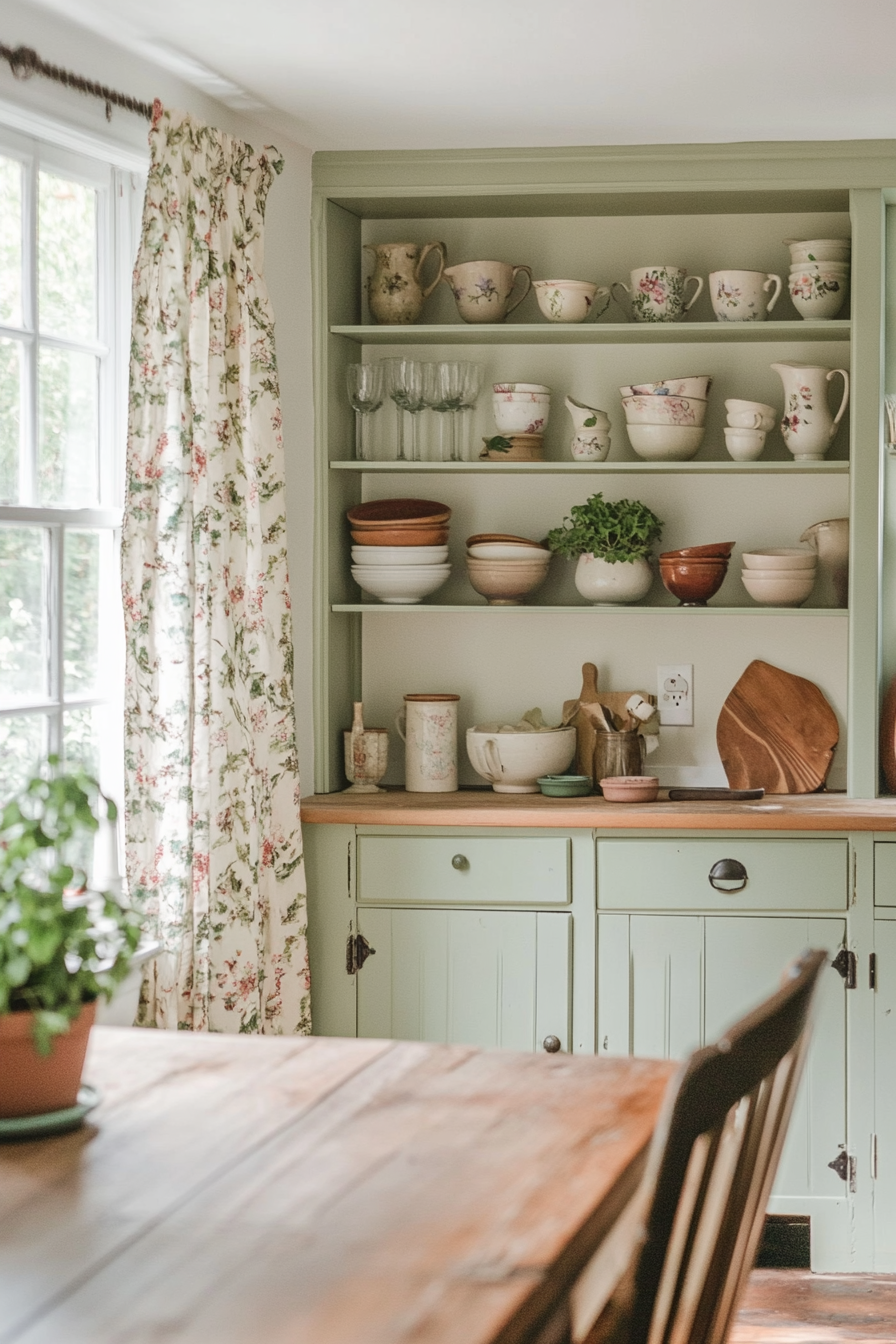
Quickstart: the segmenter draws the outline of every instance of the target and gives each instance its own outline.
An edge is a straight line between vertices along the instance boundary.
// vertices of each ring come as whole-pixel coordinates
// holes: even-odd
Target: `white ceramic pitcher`
[[[607,457],[611,446],[609,417],[604,411],[587,405],[567,396],[564,403],[572,418],[575,432],[570,446],[572,457],[577,460],[587,460],[602,461]]]
[[[784,414],[780,427],[787,446],[796,460],[822,460],[835,435],[848,403],[849,395],[849,373],[844,369],[831,369],[821,366],[807,366],[787,361],[770,365],[781,377],[784,388]],[[838,373],[844,381],[843,396],[837,413],[832,418],[827,399],[827,383]]]

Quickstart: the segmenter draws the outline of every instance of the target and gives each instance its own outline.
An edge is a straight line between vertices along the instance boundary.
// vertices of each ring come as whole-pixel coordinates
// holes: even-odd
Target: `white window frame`
[[[20,471],[20,503],[0,506],[0,525],[26,524],[47,530],[50,549],[45,606],[47,621],[47,695],[0,704],[0,717],[44,714],[47,727],[47,751],[61,755],[64,712],[108,705],[109,736],[116,738],[101,755],[100,784],[109,795],[123,802],[123,763],[121,747],[124,647],[118,580],[118,550],[123,507],[127,422],[131,278],[138,237],[147,158],[0,102],[0,153],[24,163],[22,327],[0,326],[0,337],[16,340],[22,348],[21,441],[36,445],[38,405],[37,366],[39,342],[94,354],[98,357],[98,500],[95,508],[46,507],[35,504],[34,454]],[[40,337],[37,328],[37,291],[36,218],[38,173],[42,168],[90,186],[97,191],[97,339],[89,342]],[[102,681],[92,696],[64,692],[62,591],[65,531],[80,528],[95,529],[108,535],[100,551],[107,563],[102,568],[101,641]]]

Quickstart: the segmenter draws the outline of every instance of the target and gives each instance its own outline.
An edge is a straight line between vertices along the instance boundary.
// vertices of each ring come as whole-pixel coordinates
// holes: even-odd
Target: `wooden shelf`
[[[554,461],[532,462],[469,461],[465,462],[432,462],[335,460],[329,463],[329,470],[380,474],[384,473],[451,474],[582,474],[733,474],[791,476],[849,474],[849,461],[827,460],[817,462],[769,461],[738,462],[730,459],[712,461],[648,462],[641,460],[610,460],[602,462]]]
[[[702,617],[717,616],[750,617],[781,616],[789,618],[812,617],[847,618],[848,612],[846,608],[736,607],[707,606],[703,607],[661,606],[610,604],[581,604],[562,606],[523,604],[515,606],[491,606],[486,603],[468,604],[453,604],[358,602],[354,603],[331,603],[330,610],[335,613],[386,614],[393,613],[443,613],[462,614],[473,613],[573,615],[593,615]]]
[[[847,320],[809,322],[798,320],[737,323],[690,322],[653,324],[621,323],[551,324],[547,323],[469,324],[457,323],[390,326],[366,325],[330,325],[330,332],[362,344],[389,345],[463,344],[470,345],[541,344],[547,345],[610,344],[660,345],[696,343],[718,344],[846,341],[850,340],[851,322]]]

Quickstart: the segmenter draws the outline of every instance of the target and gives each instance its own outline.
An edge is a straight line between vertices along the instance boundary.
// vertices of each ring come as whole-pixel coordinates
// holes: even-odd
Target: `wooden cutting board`
[[[764,787],[767,793],[794,794],[814,792],[824,785],[839,736],[837,717],[817,685],[758,659],[750,664],[729,694],[720,713],[717,728],[718,749],[730,788],[739,789]]]
[[[880,764],[888,789],[896,794],[896,675],[889,682],[881,710],[879,738]]]
[[[600,699],[598,692],[598,668],[592,663],[584,663],[582,670],[582,690],[577,700],[564,702],[562,723],[571,723],[576,729],[576,752],[574,768],[575,773],[593,778],[594,737],[597,730],[592,722],[578,707],[583,704],[597,704]]]

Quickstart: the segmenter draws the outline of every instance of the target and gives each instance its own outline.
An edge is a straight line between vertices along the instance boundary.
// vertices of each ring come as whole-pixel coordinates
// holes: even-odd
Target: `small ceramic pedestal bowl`
[[[677,598],[682,606],[706,606],[708,601],[720,588],[726,575],[733,543],[720,543],[715,546],[716,554],[700,554],[701,551],[712,551],[714,546],[687,548],[683,551],[663,553],[659,559],[660,576],[666,589]]]

